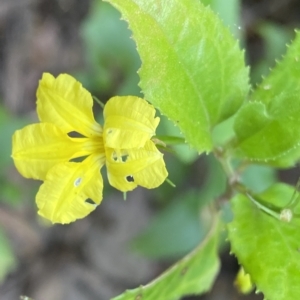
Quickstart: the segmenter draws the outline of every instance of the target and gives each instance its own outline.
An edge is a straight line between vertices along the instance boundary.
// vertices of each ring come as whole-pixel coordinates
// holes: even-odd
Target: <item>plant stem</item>
[[[103,110],[104,107],[104,103],[99,100],[96,96],[92,96],[93,100],[100,105]]]

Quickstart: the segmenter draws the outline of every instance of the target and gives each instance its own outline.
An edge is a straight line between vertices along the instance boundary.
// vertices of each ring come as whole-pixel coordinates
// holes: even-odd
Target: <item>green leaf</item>
[[[152,282],[145,286],[141,286],[138,288],[133,290],[129,290],[117,297],[113,298],[113,300],[134,300],[138,299],[147,300],[156,300],[160,299],[169,300],[175,300],[185,295],[196,294],[202,294],[210,289],[219,270],[218,247],[219,223],[216,215],[211,228],[211,229],[206,238],[201,245],[174,265],[159,277]]]
[[[300,294],[300,287],[299,283],[300,277],[300,229],[299,231],[300,222],[296,217],[289,223],[277,219],[262,211],[252,202],[245,196],[241,194],[232,199],[232,208],[234,215],[234,221],[228,225],[229,235],[229,239],[231,243],[231,249],[245,269],[250,275],[258,290],[262,291],[266,299],[272,300],[293,299],[298,299]],[[258,196],[264,201],[283,208],[289,201],[294,191],[293,187],[283,184],[277,184]],[[299,205],[295,208],[295,213],[299,214],[300,210]]]
[[[251,101],[241,109],[237,115],[234,126],[237,137],[236,154],[245,158],[268,163],[284,167],[293,165],[300,158],[300,128],[299,124],[300,106],[300,100],[299,96],[300,90],[299,80],[300,76],[300,35],[297,31],[297,36],[293,43],[289,46],[286,56],[264,80],[251,96]]]
[[[139,73],[141,79],[140,84],[146,99],[153,103],[161,112],[177,124],[188,142],[199,152],[212,150],[211,130],[213,126],[235,113],[243,102],[248,91],[248,68],[244,67],[244,54],[239,48],[238,43],[216,15],[198,0],[173,1],[157,0],[106,0],[120,10],[124,19],[129,22],[129,26],[132,31],[142,63],[141,69]]]

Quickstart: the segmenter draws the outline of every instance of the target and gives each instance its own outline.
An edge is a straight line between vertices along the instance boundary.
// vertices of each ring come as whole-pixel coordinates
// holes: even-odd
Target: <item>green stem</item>
[[[104,104],[104,103],[99,100],[96,96],[92,96],[93,100],[100,105],[102,109],[103,109],[105,105]]]
[[[223,169],[229,180],[229,182],[232,177],[235,177],[235,173],[231,165],[230,159],[227,156],[225,152],[222,148],[218,148],[214,150],[215,157],[217,158],[221,165]]]
[[[167,177],[165,180],[168,184],[174,188],[177,186],[169,179]]]
[[[231,162],[229,157],[223,149],[214,149],[215,156],[219,161],[228,179],[228,188],[227,190],[221,199],[229,199],[236,193],[242,194],[247,196],[258,208],[270,215],[281,221],[290,222],[294,215],[292,209],[300,202],[300,198],[297,194],[298,190],[300,190],[300,178],[298,181],[295,191],[291,200],[285,208],[275,206],[269,203],[265,203],[262,201],[254,197],[248,189],[240,181],[240,173],[242,172],[243,168],[240,167],[236,169],[232,168]]]
[[[246,195],[255,205],[268,214],[274,217],[279,220],[281,220],[280,214],[274,211],[273,209],[269,208],[258,201],[257,201],[248,193],[246,193]]]

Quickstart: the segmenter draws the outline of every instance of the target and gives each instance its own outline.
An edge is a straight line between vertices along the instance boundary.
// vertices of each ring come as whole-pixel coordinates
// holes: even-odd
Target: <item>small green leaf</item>
[[[271,164],[281,166],[289,166],[294,164],[300,156],[300,128],[299,124],[300,106],[300,100],[299,96],[300,90],[299,80],[300,76],[300,54],[299,50],[300,44],[300,35],[297,31],[297,36],[293,43],[289,46],[288,51],[285,57],[263,81],[259,87],[255,90],[251,96],[251,101],[241,109],[237,115],[234,126],[237,137],[237,144],[236,146],[237,154],[248,159],[271,163]]]
[[[245,196],[240,194],[232,199],[232,208],[234,215],[234,221],[228,225],[229,235],[229,239],[231,243],[231,250],[235,254],[247,273],[249,273],[258,290],[262,291],[266,299],[274,300],[291,299],[298,299],[300,294],[300,287],[299,283],[300,275],[300,222],[296,217],[289,223],[277,219],[262,211],[252,202]],[[284,207],[288,203],[294,192],[294,188],[284,184],[276,184],[265,192],[259,195],[260,199],[273,205],[280,207]],[[299,205],[294,212],[299,214],[300,210]]]
[[[120,10],[124,19],[129,22],[129,26],[133,32],[133,36],[137,44],[137,48],[142,61],[142,66],[139,74],[141,79],[140,84],[146,99],[153,103],[160,111],[178,125],[186,139],[199,152],[208,151],[212,149],[211,131],[214,125],[229,117],[236,112],[244,100],[249,88],[248,81],[248,69],[244,64],[244,56],[237,42],[229,31],[211,9],[205,6],[198,0],[173,1],[157,0],[106,0]]]
[[[115,298],[112,300],[135,300],[139,299],[144,300],[156,300],[160,299],[167,300],[176,300],[185,295],[196,294],[201,294],[209,290],[213,283],[219,269],[218,249],[219,223],[216,215],[211,228],[211,229],[206,238],[201,245],[174,265],[163,274],[152,282],[145,286],[141,286],[138,288],[133,290],[129,290]]]

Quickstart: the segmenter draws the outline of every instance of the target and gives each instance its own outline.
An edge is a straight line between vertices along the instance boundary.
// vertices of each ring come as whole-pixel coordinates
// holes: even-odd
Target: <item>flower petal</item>
[[[134,96],[124,96],[122,97],[113,97],[107,102],[104,108],[104,141],[106,147],[121,149],[130,149],[144,146],[147,140],[149,140],[155,133],[155,131],[160,119],[157,117],[155,118],[155,108],[145,100]]]
[[[163,158],[163,154],[159,152],[154,143],[150,140],[148,140],[143,148],[135,149],[119,150],[119,151],[110,148],[106,148],[106,160],[108,179],[111,185],[122,191],[127,191],[132,190],[139,185],[146,188],[155,188],[162,184],[168,175]]]
[[[24,177],[44,180],[48,171],[55,165],[61,162],[66,162],[73,158],[88,155],[93,151],[95,151],[90,144],[92,139],[81,138],[73,139],[69,137],[53,124],[43,123],[29,125],[22,129],[15,132],[12,139],[12,155],[15,165],[18,170]]]
[[[95,155],[92,155],[80,163],[69,162],[59,164],[53,167],[47,174],[46,180],[41,186],[36,197],[37,205],[39,209],[38,214],[48,219],[53,223],[59,223],[66,224],[82,218],[86,216],[96,208],[102,200],[103,179],[100,173],[100,169],[104,163],[103,158]]]
[[[37,90],[37,110],[40,121],[54,124],[61,128],[61,130],[67,133],[70,132],[75,131],[87,137],[92,137],[102,132],[101,126],[94,120],[92,108],[93,104],[92,96],[87,90],[82,87],[82,85],[71,76],[66,74],[62,74],[55,78],[49,73],[44,73],[39,83],[39,86]]]

